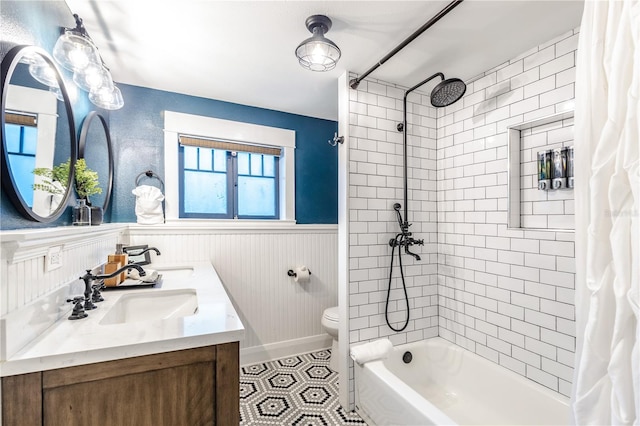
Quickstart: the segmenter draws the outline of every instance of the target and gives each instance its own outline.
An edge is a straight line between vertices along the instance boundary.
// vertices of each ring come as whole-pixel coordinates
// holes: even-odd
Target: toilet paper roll
[[[309,281],[310,279],[310,273],[307,267],[306,266],[296,267],[296,275],[293,280],[297,283],[305,283]]]

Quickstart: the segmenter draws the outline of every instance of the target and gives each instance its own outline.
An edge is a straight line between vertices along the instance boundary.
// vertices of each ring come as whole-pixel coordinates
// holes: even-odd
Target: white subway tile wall
[[[403,99],[405,88],[367,78],[357,90],[350,90],[349,177],[349,205],[350,225],[349,266],[350,345],[387,336],[396,345],[435,336],[438,332],[437,282],[436,173],[436,110],[430,104],[429,97],[415,92],[409,95],[407,111],[408,131],[408,219],[415,239],[424,239],[424,245],[411,248],[423,258],[419,263],[411,257],[403,254],[404,275],[409,299],[410,321],[404,332],[395,333],[386,324],[384,316],[392,250],[388,243],[400,231],[393,207],[394,203],[403,203],[403,138],[396,125],[403,121]],[[394,258],[394,268],[389,305],[389,319],[395,329],[403,326],[407,314],[400,276],[396,248]],[[354,400],[353,368],[350,372],[350,401]]]
[[[520,158],[521,228],[566,229],[574,229],[574,189],[538,190],[538,175],[537,156],[538,152],[571,146],[573,146],[573,117],[551,123],[520,131],[520,142],[521,154]],[[550,75],[546,80],[556,76]],[[571,67],[568,71],[575,69]]]
[[[384,312],[391,251],[387,241],[399,231],[391,205],[402,201],[402,135],[395,127],[402,119],[403,87],[369,79],[361,83],[358,91],[350,90],[349,188],[350,234],[350,299],[350,345],[386,336],[398,344],[439,335],[564,395],[570,392],[575,335],[574,314],[574,234],[547,230],[507,230],[507,127],[573,108],[577,35],[577,28],[482,74],[470,84],[463,99],[445,109],[432,109],[427,96],[410,95],[408,108],[409,160],[409,217],[415,237],[425,239],[425,246],[415,250],[424,258],[420,263],[403,255],[412,318],[405,332],[394,333],[385,325]],[[544,220],[544,228],[571,228],[573,219],[572,191],[557,191],[543,199],[526,200],[527,221]],[[572,145],[572,119],[524,132],[522,159],[533,160],[536,148]],[[396,268],[389,311],[394,327],[402,324],[406,314]],[[353,404],[353,368],[349,371],[350,400]],[[531,176],[522,177],[528,186],[536,184]],[[523,161],[523,171],[536,173]]]
[[[550,228],[573,228],[573,190],[537,191],[536,153],[540,150],[573,145],[573,119],[568,119],[521,132],[521,203],[523,228],[547,228],[551,230],[507,230],[507,126],[572,109],[574,96],[575,60],[578,33],[577,29],[561,36],[489,71],[468,86],[461,110],[458,104],[437,111],[437,155],[439,335],[562,394],[570,395],[575,344],[574,274],[575,270],[573,233],[554,231]]]

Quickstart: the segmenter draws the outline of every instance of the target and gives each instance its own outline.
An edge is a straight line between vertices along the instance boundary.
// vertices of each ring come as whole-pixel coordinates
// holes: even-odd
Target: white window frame
[[[54,163],[56,131],[58,114],[58,101],[54,93],[48,90],[37,89],[26,87],[11,85],[7,98],[7,109],[18,112],[31,113],[37,115],[37,144],[35,160],[35,167],[53,169]],[[51,195],[45,191],[34,191],[32,210],[38,215],[47,216],[52,212]],[[36,176],[33,182],[37,183],[43,181],[41,177]]]
[[[243,143],[279,147],[284,151],[279,163],[280,218],[278,222],[295,222],[295,131],[273,127],[169,111],[164,111],[165,182],[165,215],[166,221],[190,221],[199,220],[212,221],[247,222],[252,220],[242,219],[180,219],[179,214],[179,134]],[[259,221],[274,222],[271,218]]]

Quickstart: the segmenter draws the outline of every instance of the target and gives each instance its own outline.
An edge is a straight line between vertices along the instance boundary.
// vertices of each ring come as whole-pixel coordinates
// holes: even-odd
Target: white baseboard
[[[240,353],[240,365],[242,366],[271,361],[273,360],[310,352],[330,348],[332,344],[332,338],[326,334],[322,334],[308,337],[245,348],[241,348]]]

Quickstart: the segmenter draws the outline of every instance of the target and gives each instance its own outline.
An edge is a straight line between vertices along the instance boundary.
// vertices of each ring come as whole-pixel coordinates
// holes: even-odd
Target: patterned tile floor
[[[352,425],[366,425],[357,414],[345,412],[338,402],[338,374],[329,370],[330,349],[240,368],[240,426],[273,425],[317,426]]]

